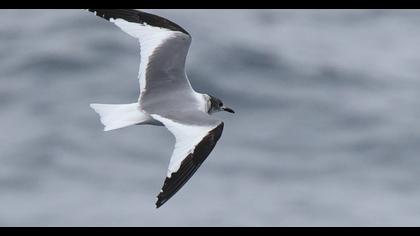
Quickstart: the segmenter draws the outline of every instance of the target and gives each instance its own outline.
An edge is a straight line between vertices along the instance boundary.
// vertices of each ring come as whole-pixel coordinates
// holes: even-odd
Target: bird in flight
[[[220,99],[210,95],[196,92],[191,85],[185,72],[185,62],[192,39],[190,34],[180,26],[162,17],[141,11],[128,9],[87,9],[96,15],[113,23],[126,33],[138,40],[140,44],[140,65],[138,77],[140,85],[140,95],[137,102],[129,104],[94,104],[90,105],[99,115],[105,131],[113,130],[134,125],[149,125],[164,126],[174,135],[176,142],[163,186],[157,197],[156,208],[160,207],[167,201],[191,178],[213,149],[221,136],[224,126],[223,122],[210,116],[213,112],[224,111],[235,113],[232,109],[224,105]]]

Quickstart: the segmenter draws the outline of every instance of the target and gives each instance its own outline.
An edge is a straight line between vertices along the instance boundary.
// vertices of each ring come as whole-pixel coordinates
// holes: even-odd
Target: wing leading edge
[[[222,135],[224,123],[220,121],[215,125],[207,126],[193,126],[187,127],[187,125],[177,123],[165,118],[154,115],[151,116],[162,122],[175,137],[176,139],[175,147],[172,155],[168,170],[167,176],[164,182],[162,189],[157,198],[156,207],[158,208],[171,198],[194,174],[209,155]]]

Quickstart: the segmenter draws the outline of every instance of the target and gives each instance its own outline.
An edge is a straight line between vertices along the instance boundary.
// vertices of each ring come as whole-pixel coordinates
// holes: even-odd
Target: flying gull
[[[235,112],[223,104],[221,100],[213,96],[196,92],[191,85],[185,72],[185,62],[192,39],[190,34],[180,26],[162,17],[141,11],[126,9],[87,9],[96,15],[113,23],[126,33],[139,40],[141,60],[138,77],[140,85],[140,95],[137,102],[129,104],[94,104],[90,105],[99,115],[105,131],[113,130],[133,125],[140,125],[147,124],[151,125],[164,126],[175,136],[176,142],[170,161],[165,181],[161,190],[157,197],[156,207],[158,208],[171,198],[193,175],[211,152],[221,136],[224,126],[223,122],[210,116],[213,112],[222,111]]]

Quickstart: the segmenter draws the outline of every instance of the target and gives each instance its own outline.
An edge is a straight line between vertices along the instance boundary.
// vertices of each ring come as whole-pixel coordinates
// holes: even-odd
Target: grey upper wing
[[[192,40],[190,34],[184,29],[178,25],[162,17],[140,11],[128,9],[88,9],[97,15],[113,23],[126,33],[138,39],[140,44],[140,53],[141,57],[139,69],[140,94],[139,99],[140,105],[159,102],[159,100],[167,98],[168,94],[173,92],[182,91],[181,94],[186,94],[187,96],[193,92],[191,86],[185,73],[185,63],[189,48]],[[189,99],[194,98],[189,95]]]
[[[174,99],[186,102],[191,99],[195,99],[195,93],[186,75],[185,66],[187,56],[190,44],[189,38],[182,35],[177,35],[177,36],[166,39],[154,51],[150,56],[148,65],[145,71],[145,85],[142,89],[139,102],[142,107],[146,107],[152,105]]]

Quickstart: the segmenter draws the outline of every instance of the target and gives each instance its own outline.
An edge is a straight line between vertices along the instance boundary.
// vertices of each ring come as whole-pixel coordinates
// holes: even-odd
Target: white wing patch
[[[177,172],[180,167],[182,162],[189,154],[193,152],[195,148],[201,141],[204,137],[208,135],[210,131],[217,126],[201,126],[181,124],[167,118],[155,114],[150,116],[163,123],[168,130],[173,134],[176,140],[175,146],[171,157],[170,162],[168,169],[167,176],[169,178],[171,177],[172,173]]]
[[[146,84],[145,75],[147,67],[149,63],[149,57],[153,54],[154,50],[160,46],[164,42],[169,38],[177,36],[177,32],[179,35],[179,32],[169,30],[164,28],[154,27],[146,24],[142,24],[129,22],[123,19],[117,18],[119,19],[110,19],[110,23],[111,22],[118,26],[121,30],[125,32],[131,36],[139,39],[140,45],[141,50],[140,51],[141,60],[140,61],[139,74],[138,76],[140,84],[140,94],[145,90]]]

